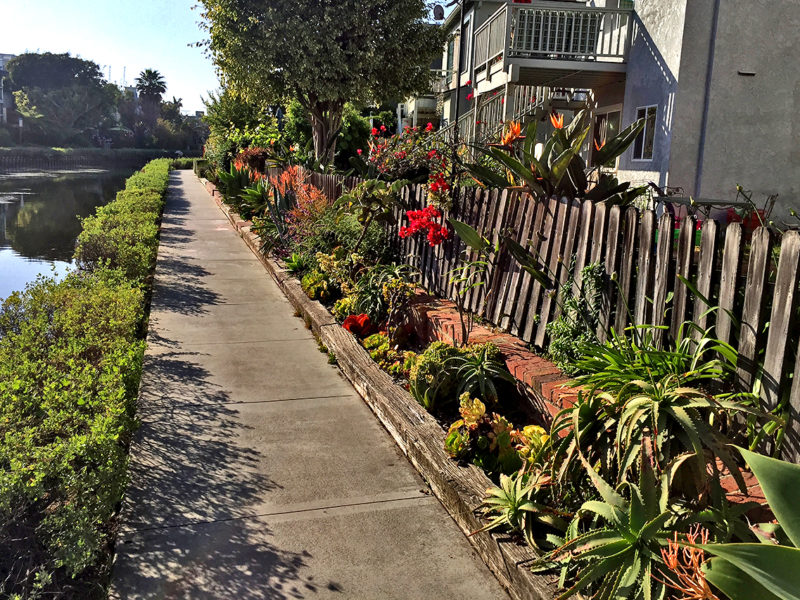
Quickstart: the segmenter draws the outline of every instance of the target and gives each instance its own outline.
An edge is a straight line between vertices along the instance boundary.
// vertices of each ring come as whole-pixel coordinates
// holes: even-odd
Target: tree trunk
[[[311,121],[315,155],[316,159],[323,165],[328,165],[332,163],[335,155],[336,141],[340,131],[343,111],[343,103],[337,102],[313,103],[307,110]]]

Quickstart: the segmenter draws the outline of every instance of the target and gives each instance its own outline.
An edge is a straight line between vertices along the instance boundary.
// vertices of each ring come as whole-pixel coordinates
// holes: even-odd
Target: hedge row
[[[22,291],[12,294],[0,307],[0,597],[84,597],[102,596],[102,580],[108,561],[110,525],[126,483],[127,449],[135,425],[134,412],[144,346],[142,339],[148,286],[157,251],[158,226],[168,182],[169,159],[154,160],[130,178],[114,202],[98,209],[95,215],[85,219],[75,256],[77,269],[60,282],[42,277]]]

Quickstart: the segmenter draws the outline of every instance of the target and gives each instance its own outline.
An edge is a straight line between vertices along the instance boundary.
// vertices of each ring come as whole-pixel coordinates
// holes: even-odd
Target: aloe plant
[[[661,549],[669,533],[667,527],[674,518],[668,507],[668,484],[666,475],[657,480],[651,469],[642,469],[639,485],[627,482],[615,489],[598,475],[582,455],[581,459],[594,486],[602,499],[584,502],[570,526],[565,543],[536,563],[534,569],[562,567],[562,586],[568,573],[576,571],[573,584],[559,596],[559,600],[572,596],[592,585],[595,591],[594,599],[632,600],[664,598],[667,588],[663,582]],[[596,527],[584,533],[578,533],[580,518],[590,516]],[[626,491],[629,498],[624,497],[622,491]]]
[[[732,600],[800,600],[800,512],[797,508],[797,491],[800,487],[800,466],[757,454],[738,447],[740,452],[755,475],[780,526],[778,539],[784,538],[783,543],[777,544],[772,539],[764,539],[762,543],[705,544],[699,546],[714,557],[706,565],[705,574],[708,581],[718,588]]]
[[[470,535],[498,529],[509,529],[523,534],[528,544],[532,547],[538,549],[543,545],[553,546],[559,539],[552,531],[564,530],[567,525],[565,519],[568,515],[533,499],[550,485],[549,477],[540,472],[530,473],[521,471],[510,475],[500,474],[500,485],[489,489],[480,508],[483,515],[491,518],[487,524]]]
[[[467,169],[475,179],[485,184],[501,188],[522,187],[537,198],[544,198],[554,196],[587,199],[597,202],[628,204],[647,190],[646,186],[631,189],[630,183],[621,183],[610,173],[604,171],[601,167],[609,166],[632,144],[644,127],[644,120],[640,119],[598,148],[595,156],[599,166],[588,169],[581,153],[592,127],[586,111],[580,111],[567,127],[563,127],[563,121],[554,121],[555,129],[544,145],[541,155],[537,156],[535,149],[538,122],[533,120],[528,127],[523,144],[510,143],[502,147],[477,148],[505,170],[505,176],[482,164],[467,164]]]

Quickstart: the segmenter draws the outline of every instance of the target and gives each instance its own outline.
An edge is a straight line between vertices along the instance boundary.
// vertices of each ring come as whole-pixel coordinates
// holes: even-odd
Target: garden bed
[[[445,433],[434,417],[419,405],[410,394],[397,385],[388,374],[381,370],[353,335],[343,329],[320,303],[309,299],[302,289],[299,282],[278,263],[263,254],[259,238],[250,229],[250,225],[223,203],[213,183],[205,182],[206,188],[248,245],[269,272],[295,308],[324,345],[335,354],[339,367],[392,436],[414,466],[426,480],[435,494],[464,533],[468,535],[485,525],[474,511],[481,503],[487,489],[494,485],[484,472],[474,465],[461,465],[449,457],[444,448]],[[513,598],[548,600],[556,596],[556,578],[532,573],[528,567],[537,557],[531,549],[509,536],[482,532],[468,537],[475,549]]]

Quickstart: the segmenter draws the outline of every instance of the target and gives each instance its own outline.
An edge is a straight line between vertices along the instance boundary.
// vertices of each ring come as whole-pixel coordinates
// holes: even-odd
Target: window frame
[[[651,108],[655,110],[654,121],[653,142],[652,155],[648,158],[643,157],[641,158],[636,158],[636,143],[639,138],[638,135],[631,146],[632,157],[630,161],[640,163],[651,162],[654,160],[655,152],[655,137],[657,128],[658,112],[659,104],[650,104],[652,105],[637,106],[636,111],[636,121],[640,119],[639,115],[640,111],[644,110],[645,127],[643,128],[641,133],[642,143],[642,153],[644,153],[648,131],[648,127],[647,123],[649,111]]]
[[[595,140],[594,133],[598,117],[607,116],[614,113],[619,113],[619,120],[620,132],[622,126],[624,111],[624,107],[622,103],[615,104],[603,107],[595,112],[592,119],[592,139],[589,146],[590,150],[589,162],[592,167],[600,166],[594,164],[596,151],[594,144]],[[619,155],[615,160],[613,170],[615,171],[619,169],[620,159]]]

